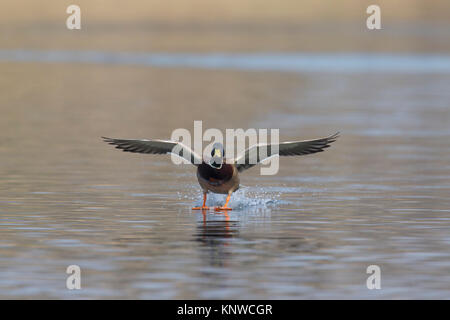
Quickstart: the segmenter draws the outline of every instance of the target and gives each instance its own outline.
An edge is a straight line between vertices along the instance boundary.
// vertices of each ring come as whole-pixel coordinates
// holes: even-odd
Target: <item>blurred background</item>
[[[2,0],[0,7],[0,271],[0,298],[60,299],[87,298],[268,299],[373,298],[442,299],[450,297],[450,199],[450,1],[413,0],[381,1],[341,0],[239,0],[118,1]],[[281,140],[313,139],[341,131],[341,137],[327,152],[305,157],[280,159],[280,172],[275,176],[260,176],[256,167],[241,176],[242,189],[232,196],[230,215],[192,212],[190,208],[202,201],[193,166],[173,166],[168,157],[127,154],[116,151],[101,141],[100,137],[168,139],[175,128],[193,129],[193,120],[203,120],[203,128],[279,128]],[[82,269],[82,290],[67,290],[65,269],[73,263]],[[382,290],[366,289],[366,267],[375,264],[381,267]],[[81,7],[81,30],[66,29],[67,7],[73,3]],[[367,8],[374,3],[381,7],[381,30],[366,29]],[[208,205],[220,205],[224,198],[211,196]]]
[[[449,52],[448,32],[450,3],[444,0],[429,1],[421,0],[375,1],[341,0],[337,2],[330,1],[260,0],[235,1],[181,0],[120,1],[113,0],[79,1],[66,1],[42,0],[36,1],[4,0],[0,14],[0,21],[3,48],[75,49],[145,51],[191,51],[195,52],[228,51],[322,51],[419,52]],[[82,32],[68,32],[65,26],[66,8],[72,4],[77,4],[82,10]],[[366,29],[367,7],[373,4],[379,5],[382,11],[382,31],[372,32]]]

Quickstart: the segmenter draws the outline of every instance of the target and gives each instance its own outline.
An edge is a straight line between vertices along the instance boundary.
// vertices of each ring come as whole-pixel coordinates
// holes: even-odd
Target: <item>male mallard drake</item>
[[[199,183],[203,190],[203,206],[191,208],[197,210],[205,210],[210,208],[206,206],[207,192],[223,194],[227,194],[225,205],[214,209],[216,210],[232,210],[228,205],[232,193],[239,188],[239,173],[274,155],[284,156],[313,154],[314,153],[321,152],[337,139],[338,133],[327,137],[318,139],[290,142],[283,142],[278,144],[278,151],[270,144],[260,144],[254,145],[249,148],[241,155],[229,162],[225,158],[225,154],[222,144],[218,143],[214,144],[211,153],[211,158],[203,159],[191,149],[180,142],[165,140],[153,140],[117,139],[102,137],[104,141],[126,152],[154,154],[161,154],[172,153],[184,159],[197,166],[197,178]],[[266,147],[265,158],[261,158],[260,148]],[[257,161],[250,161],[252,159]]]

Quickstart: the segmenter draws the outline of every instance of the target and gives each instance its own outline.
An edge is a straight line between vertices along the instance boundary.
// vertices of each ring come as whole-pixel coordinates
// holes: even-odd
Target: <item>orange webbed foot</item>
[[[214,210],[217,211],[226,211],[228,210],[229,211],[233,209],[229,207],[215,207]]]
[[[215,211],[228,211],[233,209],[231,208],[229,208],[228,205],[231,195],[231,193],[227,195],[226,201],[224,205],[224,206],[219,207],[215,207]]]
[[[192,210],[209,210],[210,208],[206,206],[207,195],[205,192],[203,195],[203,205],[200,207],[193,207]]]

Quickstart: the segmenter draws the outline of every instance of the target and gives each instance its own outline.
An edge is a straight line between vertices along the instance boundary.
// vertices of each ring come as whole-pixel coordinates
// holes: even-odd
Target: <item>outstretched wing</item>
[[[252,167],[265,159],[275,155],[285,156],[302,155],[311,154],[324,151],[324,149],[329,147],[331,143],[338,139],[339,133],[337,133],[328,137],[318,139],[292,142],[285,142],[277,144],[260,144],[252,146],[246,150],[243,154],[237,157],[234,161],[239,172]]]
[[[172,153],[180,157],[197,166],[202,163],[202,158],[196,153],[191,149],[180,142],[173,141],[167,140],[150,140],[144,139],[140,140],[136,139],[117,139],[102,137],[104,141],[126,152],[140,153],[151,154],[163,154]]]

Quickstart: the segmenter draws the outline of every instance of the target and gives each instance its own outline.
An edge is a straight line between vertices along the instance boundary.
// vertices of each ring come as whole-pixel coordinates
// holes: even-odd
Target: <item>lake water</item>
[[[77,63],[128,65],[155,67],[187,67],[207,69],[225,69],[251,71],[315,72],[329,72],[352,73],[366,72],[387,73],[399,72],[408,73],[450,73],[450,56],[435,54],[414,54],[352,53],[217,53],[143,53],[88,51],[70,51],[14,50],[0,50],[0,61],[18,62]]]
[[[109,52],[0,50],[0,131],[0,298],[116,298],[175,299],[390,298],[450,298],[450,56],[440,55],[373,55],[363,54],[284,55],[262,54],[141,54]],[[193,129],[193,120],[203,120],[203,128],[280,128],[280,140],[311,139],[341,131],[341,137],[325,152],[311,156],[280,158],[280,172],[274,176],[260,176],[257,166],[240,175],[243,188],[231,197],[232,212],[222,213],[191,211],[191,207],[201,203],[201,194],[192,165],[174,166],[168,156],[137,155],[120,152],[101,141],[100,136],[168,139],[175,128]],[[80,265],[82,290],[66,290],[66,267]],[[381,290],[368,290],[366,285],[368,265],[378,265],[381,270]],[[209,197],[208,205],[221,205],[225,197],[219,195]]]

